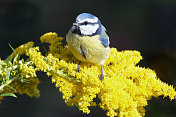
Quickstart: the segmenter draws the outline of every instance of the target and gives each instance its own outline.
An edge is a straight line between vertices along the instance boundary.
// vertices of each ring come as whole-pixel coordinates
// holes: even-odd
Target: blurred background
[[[37,46],[40,41],[39,39],[42,34],[49,32],[57,32],[59,35],[64,37],[67,33],[75,19],[77,15],[83,12],[88,12],[97,16],[106,28],[110,37],[111,47],[116,47],[119,51],[124,50],[136,50],[140,51],[144,59],[138,64],[143,67],[148,67],[156,71],[158,76],[163,81],[172,84],[176,87],[176,0],[138,0],[134,1],[130,0],[90,0],[86,1],[80,0],[0,0],[0,57],[4,59],[13,52],[9,46],[9,43],[15,48],[24,43],[30,41],[34,41]],[[41,93],[40,99],[32,98],[25,95],[18,95],[17,99],[10,97],[5,97],[5,98],[0,105],[0,117],[79,117],[83,116],[88,117],[105,117],[105,112],[99,108],[91,107],[91,114],[87,115],[82,114],[82,112],[78,111],[77,107],[70,107],[66,105],[62,99],[62,95],[54,86],[48,77],[41,73],[40,78],[39,76],[41,82],[39,86]],[[176,117],[176,101],[171,101],[167,98],[160,97],[152,99],[148,102],[149,104],[146,108],[146,117]]]

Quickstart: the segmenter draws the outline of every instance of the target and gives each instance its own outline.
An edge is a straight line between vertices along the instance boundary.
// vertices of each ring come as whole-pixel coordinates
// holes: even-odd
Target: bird
[[[101,73],[99,79],[102,82],[104,79],[103,69],[103,65],[107,58],[109,57],[110,53],[110,49],[109,45],[110,45],[109,37],[106,33],[106,31],[105,27],[101,24],[100,20],[96,16],[89,13],[80,13],[76,18],[76,19],[71,28],[68,32],[66,36],[66,40],[68,47],[69,50],[71,50],[71,53],[80,61],[76,70],[76,72],[80,72],[80,63],[83,62],[88,62],[100,65],[101,67]]]

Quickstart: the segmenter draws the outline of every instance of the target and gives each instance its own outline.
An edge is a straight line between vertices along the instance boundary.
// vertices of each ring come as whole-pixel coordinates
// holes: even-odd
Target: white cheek
[[[96,32],[99,27],[99,25],[97,24],[93,25],[84,25],[80,26],[80,30],[82,34],[87,35],[91,35]]]

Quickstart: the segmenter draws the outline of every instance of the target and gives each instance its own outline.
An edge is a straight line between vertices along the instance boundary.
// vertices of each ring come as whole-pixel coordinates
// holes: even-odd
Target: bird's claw
[[[101,74],[99,80],[102,82],[104,79],[104,74]]]
[[[76,72],[80,72],[80,62],[77,67]]]
[[[80,73],[80,69],[79,66],[76,70],[76,72]]]

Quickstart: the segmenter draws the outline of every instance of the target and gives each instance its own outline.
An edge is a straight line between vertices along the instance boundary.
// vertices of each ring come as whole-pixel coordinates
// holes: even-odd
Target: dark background
[[[0,58],[5,59],[12,51],[8,44],[10,43],[15,48],[20,45],[29,41],[34,41],[37,46],[40,41],[39,39],[42,34],[49,32],[57,32],[61,36],[65,36],[75,19],[77,15],[83,12],[88,12],[97,16],[106,28],[110,37],[111,47],[116,47],[119,51],[124,50],[136,50],[140,51],[144,59],[138,65],[148,67],[155,70],[162,81],[172,84],[176,87],[176,0],[98,0],[90,0],[86,1],[80,0],[0,0]],[[17,99],[10,97],[5,97],[5,98],[0,105],[0,117],[82,117],[80,116],[92,117],[105,116],[105,112],[98,108],[92,107],[91,110],[91,114],[87,115],[82,114],[82,112],[78,111],[77,107],[70,107],[65,104],[59,91],[51,83],[50,78],[46,77],[45,74],[40,74],[40,82],[39,88],[41,92],[40,98],[31,98],[25,95],[18,95]],[[154,98],[149,101],[149,105],[146,108],[146,117],[176,117],[176,101],[171,101],[167,98],[159,97],[158,99]]]

